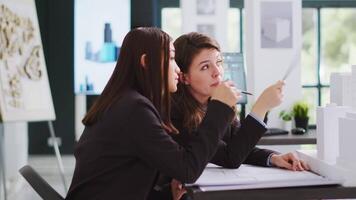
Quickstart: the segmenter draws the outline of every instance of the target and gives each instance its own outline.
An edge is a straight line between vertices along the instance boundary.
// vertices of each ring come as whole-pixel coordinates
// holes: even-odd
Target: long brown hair
[[[182,73],[188,73],[193,60],[202,50],[207,49],[215,49],[220,52],[220,47],[218,43],[213,39],[203,34],[195,32],[190,32],[192,33],[185,34],[176,39],[174,43],[175,51],[175,59],[178,66],[179,66]],[[183,126],[190,131],[198,127],[202,120],[205,114],[205,111],[200,104],[192,95],[189,90],[189,86],[188,86],[183,83],[179,82],[177,92],[173,94],[172,101],[176,107],[183,111]]]
[[[169,35],[158,28],[148,27],[141,27],[132,30],[126,35],[123,41],[118,61],[112,75],[100,96],[90,109],[82,121],[84,125],[89,126],[97,122],[102,114],[116,101],[120,98],[125,90],[130,88],[135,90],[150,100],[158,111],[163,121],[162,126],[170,132],[176,132],[176,130],[172,124],[170,118],[170,94],[168,86],[168,73],[169,63],[170,43],[171,39]],[[141,64],[141,56],[145,53],[145,68]]]

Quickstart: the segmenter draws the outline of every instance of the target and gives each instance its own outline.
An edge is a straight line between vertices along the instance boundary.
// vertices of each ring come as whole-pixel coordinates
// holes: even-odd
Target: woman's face
[[[204,49],[194,57],[192,62],[188,69],[187,73],[183,75],[183,80],[184,84],[188,85],[189,89],[191,93],[200,103],[205,104],[208,100],[211,95],[214,88],[222,81],[223,73],[223,68],[221,55],[219,51],[215,49]]]
[[[177,88],[177,82],[178,84],[180,70],[175,61],[175,49],[173,44],[171,41],[170,46],[169,61],[168,78],[168,83],[169,91],[172,92],[176,92]]]

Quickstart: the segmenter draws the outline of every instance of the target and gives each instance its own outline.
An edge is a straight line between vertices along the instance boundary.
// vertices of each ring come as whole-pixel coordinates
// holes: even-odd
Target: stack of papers
[[[296,187],[301,186],[324,185],[330,185],[341,184],[342,180],[332,180],[309,171],[293,171],[277,168],[272,168],[247,165],[242,165],[237,169],[227,169],[219,167],[218,166],[209,164],[204,171],[198,180],[193,184],[187,186],[199,186],[201,190],[205,191],[241,189],[271,188],[278,187]]]

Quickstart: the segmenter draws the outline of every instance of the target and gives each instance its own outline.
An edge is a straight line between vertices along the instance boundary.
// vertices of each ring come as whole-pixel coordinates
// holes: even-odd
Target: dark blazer
[[[264,149],[260,149],[254,146],[257,144],[258,140],[251,141],[248,135],[252,135],[261,136],[265,133],[267,129],[259,122],[254,118],[248,115],[245,120],[241,123],[231,123],[225,132],[224,137],[219,142],[217,151],[210,162],[217,165],[227,168],[238,168],[242,163],[263,166],[267,166],[267,160],[269,155],[275,152],[270,150]],[[194,139],[194,138],[197,133],[196,130],[190,133],[183,125],[183,116],[182,109],[179,108],[179,105],[173,104],[171,117],[174,125],[179,131],[180,133],[172,136],[176,142],[183,146],[187,146],[190,140]]]
[[[76,164],[73,179],[66,199],[146,199],[155,182],[159,171],[182,182],[191,183],[198,178],[216,151],[219,140],[223,135],[229,125],[228,120],[233,114],[233,110],[225,104],[218,101],[210,101],[206,116],[195,136],[196,140],[191,140],[187,142],[186,148],[183,148],[172,139],[161,126],[161,120],[157,111],[149,100],[133,90],[129,90],[103,114],[95,124],[86,127],[75,149]],[[254,145],[259,139],[260,135],[250,134],[247,139]]]
[[[241,124],[237,123],[230,123],[224,133],[224,137],[219,140],[218,148],[215,154],[212,158],[210,162],[226,168],[238,168],[242,163],[263,166],[267,166],[267,162],[268,156],[275,151],[264,149],[260,149],[255,146],[261,137],[267,130],[263,125],[254,118],[248,115],[244,121]],[[174,140],[185,148],[189,148],[191,144],[190,141],[198,140],[197,135],[198,134],[197,130],[190,132],[183,126],[183,110],[177,103],[173,103],[171,115],[173,125],[179,130],[179,134],[173,134],[171,135]],[[149,198],[151,200],[165,200],[172,199],[170,184],[171,178],[167,177],[163,172],[158,181],[155,189],[151,191]],[[188,199],[185,194],[182,199]]]

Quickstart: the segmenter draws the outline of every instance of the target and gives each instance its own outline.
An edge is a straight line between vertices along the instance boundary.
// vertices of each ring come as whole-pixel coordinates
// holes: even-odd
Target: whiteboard
[[[35,4],[34,0],[0,0],[0,113],[1,121],[5,122],[18,121],[32,121],[55,120],[55,114],[47,73],[40,33]]]

